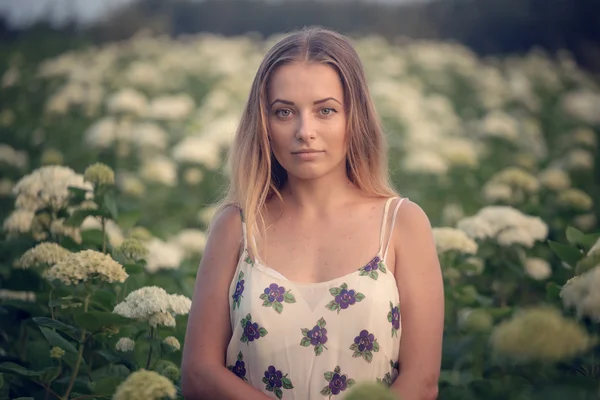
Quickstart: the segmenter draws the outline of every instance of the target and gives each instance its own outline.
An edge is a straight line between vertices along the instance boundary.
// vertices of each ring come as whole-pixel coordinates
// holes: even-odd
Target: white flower
[[[194,100],[189,95],[182,93],[183,94],[168,96],[164,96],[153,99],[150,105],[149,117],[162,120],[180,120],[188,116],[195,107]]]
[[[588,317],[596,322],[600,322],[600,290],[597,289],[600,287],[600,265],[582,274],[571,278],[563,287],[560,293],[564,306],[569,308],[574,307],[579,318]]]
[[[524,265],[526,273],[531,277],[536,280],[544,280],[550,277],[552,273],[552,270],[549,263],[545,260],[541,258],[529,258],[525,260]]]
[[[130,114],[140,116],[142,116],[146,114],[148,107],[148,102],[144,95],[133,89],[129,88],[125,88],[116,93],[112,94],[107,101],[107,108],[110,113],[117,113]]]
[[[440,228],[432,228],[438,254],[454,250],[467,254],[476,254],[478,247],[478,245],[462,231],[457,229],[446,227]]]
[[[180,163],[202,164],[209,169],[213,170],[218,168],[222,163],[221,149],[217,142],[200,136],[191,136],[185,138],[176,145],[175,146],[172,151],[173,158]]]
[[[415,151],[409,152],[404,162],[404,166],[407,171],[427,174],[440,175],[446,173],[448,169],[448,164],[440,155],[432,151],[424,150]]]
[[[188,256],[191,255],[203,252],[205,247],[207,238],[206,233],[200,230],[196,229],[185,229],[180,232],[170,241],[180,247]]]
[[[108,238],[109,243],[114,247],[121,245],[124,239],[124,235],[120,227],[112,220],[105,220],[105,232]],[[80,226],[81,231],[90,230],[101,230],[102,226],[101,222],[98,218],[91,216],[87,216]]]
[[[154,286],[147,286],[130,293],[125,299],[114,308],[113,312],[126,317],[143,321],[148,321],[150,325],[155,327],[159,325],[170,326],[175,326],[174,315],[184,315],[188,314],[191,306],[191,300],[182,295],[170,295],[164,289]]]
[[[488,206],[480,210],[475,216],[465,218],[457,223],[457,227],[466,232],[468,236],[474,239],[496,238],[501,246],[509,246],[514,244],[518,244],[529,248],[533,246],[535,242],[546,238],[548,233],[548,227],[540,218],[525,215],[516,209],[508,206]]]
[[[480,131],[483,135],[502,138],[510,141],[517,140],[519,131],[518,128],[518,124],[516,120],[504,111],[496,110],[487,114],[480,124]]]
[[[17,197],[15,204],[19,208],[23,208],[32,211],[36,211],[47,206],[56,211],[66,207],[70,194],[68,188],[71,186],[91,191],[93,186],[88,182],[85,182],[83,176],[74,172],[71,168],[60,166],[44,166],[23,177],[15,186],[13,191]]]
[[[158,183],[170,187],[174,187],[177,183],[177,165],[171,160],[163,156],[156,156],[143,161],[140,174],[146,181]]]
[[[154,273],[161,269],[178,269],[185,255],[184,251],[178,244],[165,242],[157,238],[152,238],[152,239],[144,243],[148,250],[147,263],[145,267],[146,271],[150,273]]]
[[[581,149],[573,149],[566,154],[565,159],[567,168],[573,170],[586,169],[584,170],[592,169],[594,165],[594,157],[593,153],[587,150]]]
[[[572,92],[564,96],[562,103],[563,108],[566,113],[589,124],[600,124],[600,94],[592,92],[591,90],[578,90],[580,91]]]
[[[158,124],[147,122],[139,123],[132,126],[131,138],[139,147],[153,149],[164,150],[167,145],[167,134]]]
[[[597,145],[597,140],[595,132],[589,128],[579,128],[570,133],[574,142],[574,143],[588,147],[594,149]]]
[[[138,176],[132,173],[128,172],[121,172],[116,176],[117,184],[118,188],[122,191],[127,195],[134,197],[141,197],[145,194],[146,186]]]
[[[483,196],[485,200],[491,203],[498,202],[511,202],[513,199],[513,190],[509,185],[502,183],[491,182],[487,182],[484,186],[483,191]]]
[[[559,194],[558,198],[558,202],[562,207],[579,211],[589,211],[593,206],[593,200],[591,196],[581,190],[574,188],[569,188]]]
[[[158,400],[166,398],[175,399],[177,396],[177,390],[173,384],[168,378],[153,371],[147,371],[144,368],[132,373],[117,387],[112,399],[115,400]]]
[[[571,180],[568,174],[564,170],[557,168],[550,168],[542,172],[539,177],[541,184],[547,188],[553,191],[559,191],[567,189],[571,186]]]
[[[181,346],[179,341],[178,340],[178,339],[173,336],[168,336],[170,337],[167,337],[162,341],[166,344],[172,347],[177,350],[180,350]]]
[[[17,151],[9,145],[5,144],[0,144],[0,163],[5,163],[9,165],[13,166],[19,169],[22,169],[26,167],[28,163],[28,158],[27,153],[21,151]]]
[[[3,221],[3,230],[8,233],[13,235],[16,234],[21,234],[29,232],[31,229],[32,222],[35,216],[34,212],[26,209],[16,209]]]
[[[0,300],[15,300],[27,302],[36,302],[36,293],[29,291],[16,291],[5,289],[0,289]]]
[[[77,253],[74,253],[62,261],[45,271],[44,275],[47,280],[59,280],[68,285],[74,285],[95,278],[108,282],[124,282],[128,276],[122,265],[113,260],[110,256],[94,250],[84,250]]]
[[[28,250],[22,255],[17,264],[17,267],[25,269],[37,266],[38,265],[45,265],[52,266],[62,261],[72,254],[70,251],[55,243],[49,242],[43,242]]]
[[[115,346],[116,351],[125,352],[133,351],[133,350],[135,346],[135,341],[127,337],[121,337],[117,342]]]

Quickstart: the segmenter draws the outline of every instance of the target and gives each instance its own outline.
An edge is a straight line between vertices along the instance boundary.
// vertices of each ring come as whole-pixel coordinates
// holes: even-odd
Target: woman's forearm
[[[400,400],[436,400],[438,396],[438,387],[437,382],[429,383],[421,379],[402,379],[399,376],[390,389],[398,396]]]
[[[215,399],[224,400],[270,400],[270,398],[263,393],[242,380],[227,369],[219,364],[214,366],[205,366],[194,371],[182,371],[182,392],[185,400],[211,400]]]

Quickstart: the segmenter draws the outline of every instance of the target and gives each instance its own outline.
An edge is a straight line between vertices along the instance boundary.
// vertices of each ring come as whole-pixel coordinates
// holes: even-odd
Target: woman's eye
[[[280,117],[287,117],[291,115],[291,110],[287,109],[279,109],[275,111],[275,114]]]
[[[324,108],[320,110],[321,114],[327,116],[331,115],[336,112],[336,110],[332,108]]]

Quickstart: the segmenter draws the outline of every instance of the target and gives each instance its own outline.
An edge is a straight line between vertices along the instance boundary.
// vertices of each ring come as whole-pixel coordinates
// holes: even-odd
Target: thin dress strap
[[[383,255],[383,261],[385,262],[387,255],[387,254],[391,240],[396,219],[398,211],[405,198],[401,198],[397,203],[392,217],[392,221],[390,227],[390,232],[385,250],[384,254]]]
[[[380,234],[380,245],[378,253],[378,255],[382,256],[382,254],[384,243],[384,239],[387,223],[389,207],[391,202],[394,198],[389,198],[386,202],[385,204],[382,223]]]
[[[242,226],[243,240],[243,244],[244,246],[243,251],[247,251],[248,249],[247,237],[246,224],[244,214],[242,209],[240,207],[239,209]]]

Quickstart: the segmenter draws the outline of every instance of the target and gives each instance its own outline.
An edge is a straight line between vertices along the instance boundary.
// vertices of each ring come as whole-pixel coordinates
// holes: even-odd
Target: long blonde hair
[[[361,61],[348,38],[336,32],[311,26],[287,35],[270,49],[260,65],[252,85],[228,158],[231,178],[227,193],[221,204],[220,209],[234,203],[243,210],[249,239],[264,232],[264,208],[267,201],[275,195],[281,200],[280,190],[287,180],[287,173],[277,161],[271,151],[268,132],[268,107],[267,90],[271,76],[276,68],[295,61],[301,61],[327,64],[336,70],[342,82],[347,115],[348,147],[346,164],[348,177],[351,182],[368,195],[376,197],[387,197],[396,195],[389,179],[387,164],[387,147],[384,135],[370,95]],[[252,252],[258,254],[254,242],[249,241]]]

